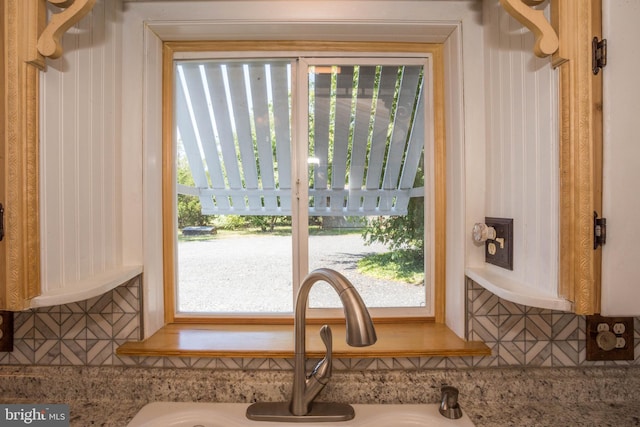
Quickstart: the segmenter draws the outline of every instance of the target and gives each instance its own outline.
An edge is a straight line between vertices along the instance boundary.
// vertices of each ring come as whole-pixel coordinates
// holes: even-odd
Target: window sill
[[[292,358],[294,353],[294,337],[292,325],[214,325],[192,324],[168,324],[145,341],[125,343],[116,350],[117,355],[136,356],[224,357],[239,357]],[[345,341],[345,324],[332,324],[333,340],[333,356],[337,358],[371,358],[437,356],[483,356],[490,355],[491,351],[484,343],[466,341],[460,338],[443,324],[422,322],[402,324],[376,324],[378,343],[368,347],[349,347]],[[324,357],[324,348],[318,333],[320,325],[308,325],[306,341],[308,357]]]

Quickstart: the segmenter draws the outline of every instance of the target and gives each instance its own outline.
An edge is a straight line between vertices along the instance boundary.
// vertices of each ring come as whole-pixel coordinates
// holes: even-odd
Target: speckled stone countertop
[[[640,402],[622,402],[610,403],[598,402],[574,404],[538,404],[534,402],[511,405],[507,404],[501,405],[495,403],[487,404],[472,404],[467,406],[467,412],[477,427],[541,427],[548,426],[567,427],[571,426],[580,427],[617,427],[640,426]]]
[[[403,371],[337,371],[321,396],[323,400],[357,403],[433,403],[438,402],[441,384],[450,384],[460,389],[460,405],[478,427],[526,426],[640,426],[640,367],[591,367],[587,368],[511,368]],[[70,405],[71,427],[95,426],[124,427],[146,403],[157,401],[243,402],[287,400],[292,376],[290,371],[260,371],[103,367],[18,367],[0,366],[0,402],[5,403],[66,403]]]

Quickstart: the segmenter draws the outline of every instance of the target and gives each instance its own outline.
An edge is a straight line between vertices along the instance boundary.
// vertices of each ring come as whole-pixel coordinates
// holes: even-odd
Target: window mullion
[[[309,129],[308,118],[308,63],[301,58],[292,63],[292,131],[292,183],[292,227],[293,291],[294,305],[299,285],[308,272],[308,224],[309,218],[308,207],[309,203],[308,182],[308,169],[307,165]]]

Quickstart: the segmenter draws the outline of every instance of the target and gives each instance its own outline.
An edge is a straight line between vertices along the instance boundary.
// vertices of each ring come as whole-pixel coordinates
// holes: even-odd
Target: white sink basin
[[[355,419],[333,423],[311,423],[305,422],[297,423],[254,421],[246,418],[246,410],[249,404],[227,403],[160,402],[156,402],[145,405],[128,425],[128,427],[289,427],[415,427],[421,426],[438,427],[454,426],[459,427],[474,427],[473,423],[463,411],[463,417],[457,420],[451,420],[440,415],[437,404],[354,404]]]

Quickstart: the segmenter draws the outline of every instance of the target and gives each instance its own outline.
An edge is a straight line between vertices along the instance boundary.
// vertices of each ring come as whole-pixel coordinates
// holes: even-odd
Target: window
[[[165,272],[168,321],[191,321],[195,318],[238,318],[290,319],[296,287],[311,269],[330,266],[351,279],[376,317],[435,316],[444,309],[436,303],[443,285],[443,252],[436,249],[437,236],[443,232],[444,204],[436,202],[443,193],[443,124],[433,105],[443,105],[437,97],[439,47],[430,45],[353,44],[324,47],[294,43],[272,45],[254,43],[248,51],[243,44],[167,44],[165,63],[165,96],[173,101],[165,112]],[[407,283],[364,276],[356,270],[358,258],[383,267],[385,256],[398,260],[406,250],[402,244],[391,251],[374,238],[384,226],[407,232],[414,228],[421,239],[412,238],[413,253],[421,253],[417,279]],[[314,288],[309,302],[318,317],[340,316],[340,305],[334,293],[320,284]],[[214,237],[192,237],[191,234],[218,232]],[[362,234],[368,235],[370,245],[365,245]]]

